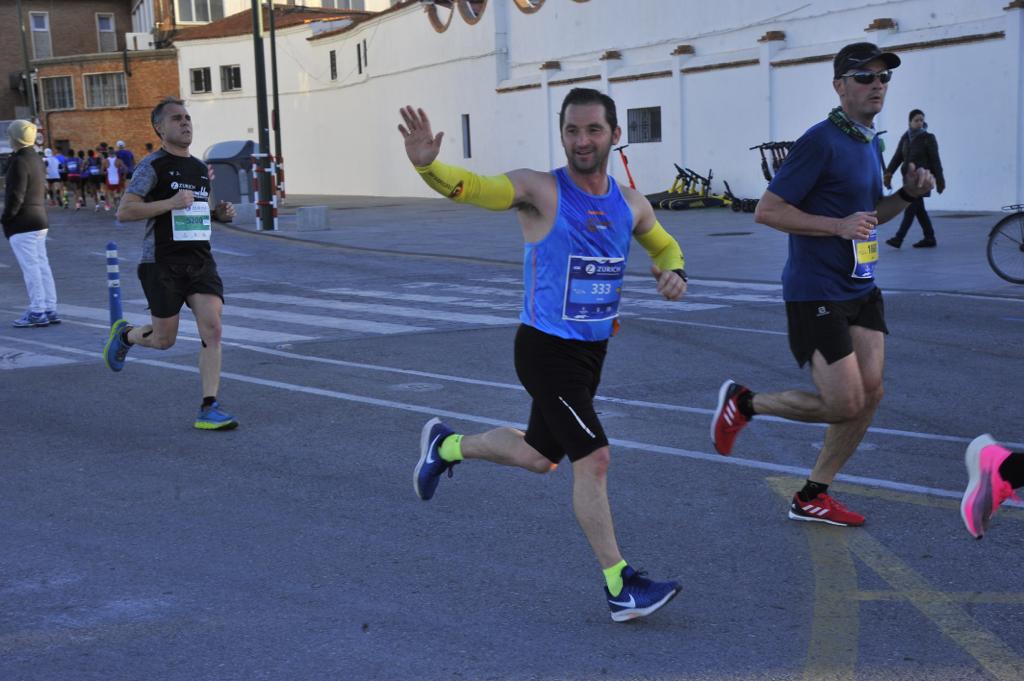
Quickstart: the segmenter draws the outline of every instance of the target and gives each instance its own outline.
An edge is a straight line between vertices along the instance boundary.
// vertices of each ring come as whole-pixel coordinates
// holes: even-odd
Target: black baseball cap
[[[836,55],[833,62],[834,68],[834,78],[837,79],[852,69],[856,69],[872,61],[880,59],[885,62],[887,69],[893,69],[901,65],[901,60],[896,54],[889,52],[883,52],[876,44],[865,42],[860,42],[847,45],[840,50]]]

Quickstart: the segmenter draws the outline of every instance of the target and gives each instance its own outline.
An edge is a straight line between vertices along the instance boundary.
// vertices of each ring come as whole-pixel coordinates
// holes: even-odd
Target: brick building
[[[86,54],[105,53],[116,53],[125,48],[125,32],[131,30],[131,0],[22,0],[22,16],[26,29],[28,56],[33,63],[37,60]],[[25,70],[16,1],[4,0],[0,4],[0,63],[5,66],[7,78],[6,87],[0,82],[0,119],[27,118],[30,112],[24,74]]]
[[[40,116],[46,145],[54,148],[95,149],[102,141],[112,145],[120,139],[141,159],[145,142],[160,143],[150,123],[150,111],[162,97],[180,95],[176,49],[125,51],[115,55],[103,54],[82,55],[35,61],[41,94]]]

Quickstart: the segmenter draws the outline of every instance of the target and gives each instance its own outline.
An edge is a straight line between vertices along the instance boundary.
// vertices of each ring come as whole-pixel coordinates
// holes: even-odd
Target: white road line
[[[512,303],[497,303],[492,301],[453,296],[446,296],[410,293],[400,293],[393,291],[346,288],[329,288],[320,291],[329,294],[347,296],[420,303],[453,305],[491,310],[501,309],[518,311],[519,306]]]
[[[432,327],[381,322],[352,318],[344,318],[244,307],[231,304],[224,307],[223,317],[229,320],[241,317],[242,318],[266,321],[274,321],[297,325],[383,335],[414,332],[431,331]],[[229,300],[240,297],[236,294],[228,294]],[[224,336],[227,337],[226,326]]]
[[[521,392],[525,392],[521,385],[438,373],[306,355],[277,349],[232,342],[224,342],[229,346],[286,359],[364,370],[396,374]],[[594,401],[640,408],[708,416],[713,415],[714,409],[598,395]],[[871,426],[867,431],[872,434],[902,437],[920,440],[966,444],[975,438]],[[799,422],[772,416],[758,415],[756,423],[771,423],[794,427],[828,428],[827,424]],[[95,351],[87,351],[39,342],[34,342],[29,339],[0,336],[0,340],[31,342],[35,345],[95,356]],[[1003,444],[1014,449],[1024,449],[1024,443],[1003,441]],[[198,335],[193,333],[192,337],[179,336],[180,340],[199,341]]]
[[[211,250],[215,253],[236,256],[247,257],[251,257],[253,254],[233,250],[221,247],[215,247],[211,246]]]
[[[690,295],[683,300],[675,301],[666,300],[662,298],[654,300],[638,299],[633,297],[634,291],[628,291],[622,302],[622,306],[627,310],[641,309],[645,310],[669,313],[676,312],[692,312],[723,308],[729,306],[720,304],[688,302]]]
[[[668,319],[645,317],[638,317],[638,319],[652,322],[685,325],[703,327],[734,331],[758,333],[769,335],[774,335],[787,336],[786,332],[730,326]]]
[[[289,295],[253,292],[251,293],[230,293],[230,299],[240,299],[271,303],[347,311],[386,316],[421,319],[433,321],[443,321],[482,325],[508,326],[518,324],[518,318],[513,315],[503,316],[449,312],[420,308],[340,301]]]
[[[721,280],[713,280],[697,278],[690,278],[689,284],[699,287],[706,287],[761,291],[770,291],[781,292],[782,288],[781,284],[758,283]],[[625,275],[626,281],[651,281],[653,277],[638,275]]]
[[[410,412],[428,416],[438,416],[496,427],[512,427],[525,430],[526,424],[518,423],[471,414],[329,390],[229,372],[224,372],[222,378],[245,383],[373,406]],[[797,476],[806,476],[808,468],[734,457],[725,457],[710,453],[621,439],[609,439],[610,444],[621,448],[644,452],[653,452],[716,464],[730,465]],[[835,479],[862,485],[922,495],[957,499],[962,497],[962,491],[937,488],[876,478],[839,474]],[[157,360],[128,357],[129,362],[189,373],[198,374],[198,368]],[[37,344],[77,354],[94,356],[95,353],[73,348],[43,343]],[[1008,501],[1004,505],[1024,508],[1024,502]]]
[[[260,343],[278,344],[280,343],[312,340],[316,337],[290,333],[285,333],[240,327],[224,324],[222,328],[223,338]],[[109,321],[109,311],[105,308],[96,308],[65,304],[61,303],[59,309],[62,315],[78,317],[94,320],[104,320]],[[179,325],[180,330],[198,337],[199,335],[195,322],[183,316],[180,320]],[[143,312],[132,313],[130,320],[134,319],[137,324],[146,324],[150,322],[149,314]]]

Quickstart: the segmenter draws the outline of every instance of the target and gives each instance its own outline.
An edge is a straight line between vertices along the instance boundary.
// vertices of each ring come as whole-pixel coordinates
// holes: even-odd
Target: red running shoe
[[[738,400],[743,394],[751,392],[747,388],[731,380],[725,380],[720,389],[718,402],[711,424],[711,436],[712,442],[717,452],[722,455],[731,455],[733,444],[739,432],[751,421],[739,411]]]
[[[985,434],[974,439],[969,445],[965,454],[965,462],[970,479],[961,502],[961,515],[967,529],[974,538],[980,539],[988,529],[992,516],[1003,502],[1014,496],[1012,486],[999,474],[999,468],[1010,454],[1009,450],[996,443],[991,435]]]
[[[824,492],[813,499],[808,501],[802,501],[796,493],[794,495],[788,515],[790,519],[804,521],[825,523],[840,526],[860,526],[864,524],[865,517],[849,510],[842,504]]]

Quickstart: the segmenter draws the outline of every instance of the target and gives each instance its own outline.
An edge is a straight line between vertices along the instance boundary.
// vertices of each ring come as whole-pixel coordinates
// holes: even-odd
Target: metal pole
[[[27,94],[31,112],[31,118],[34,123],[38,120],[38,114],[32,78],[32,71],[29,56],[28,47],[21,0],[17,0],[17,10],[21,37],[22,49],[24,63]]]
[[[276,57],[276,39],[273,0],[268,0],[270,12],[269,17],[271,64],[272,96],[273,100],[272,125],[274,131],[275,149],[275,161],[278,172],[277,182],[279,191],[281,190],[282,150],[278,79],[278,73]]]
[[[258,158],[260,175],[259,181],[260,195],[258,206],[260,218],[260,229],[270,231],[274,229],[272,210],[272,195],[271,180],[268,168],[268,156],[270,148],[265,66],[262,31],[262,3],[258,0],[251,0],[253,27],[257,110],[258,118],[260,154]]]

